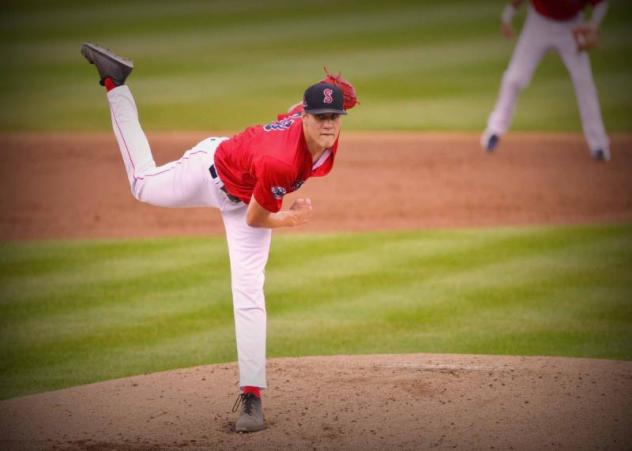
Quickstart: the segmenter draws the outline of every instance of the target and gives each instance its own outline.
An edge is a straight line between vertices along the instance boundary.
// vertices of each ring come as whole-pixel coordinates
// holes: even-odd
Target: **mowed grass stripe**
[[[441,352],[572,356],[632,359],[632,225],[611,226],[400,232],[311,236],[275,235],[266,281],[269,325],[269,353],[273,356],[362,353]],[[0,397],[6,397],[128,375],[235,359],[235,350],[228,265],[223,237],[129,241],[40,243],[15,243],[1,247],[2,280],[1,364]],[[34,277],[54,282],[51,291],[42,282],[20,295],[32,261]],[[85,264],[93,256],[129,270],[127,277],[118,269],[109,281],[107,267]],[[145,258],[141,272],[127,265]],[[156,277],[147,276],[153,266],[161,268]],[[187,265],[187,253],[196,264]],[[92,283],[82,283],[81,274]]]
[[[251,123],[266,122],[295,102],[307,84],[321,77],[321,67],[326,64],[334,71],[340,70],[356,84],[362,103],[347,120],[347,127],[360,130],[383,129],[441,129],[480,130],[494,102],[500,79],[515,43],[502,38],[498,31],[499,6],[488,1],[450,1],[438,2],[397,1],[393,2],[235,2],[185,2],[177,7],[170,2],[115,2],[107,5],[97,2],[83,2],[79,8],[74,2],[34,3],[13,6],[1,17],[0,50],[12,67],[0,74],[0,91],[7,107],[0,112],[0,127],[5,130],[60,130],[109,129],[109,117],[102,92],[95,85],[95,75],[79,56],[78,47],[83,40],[96,40],[134,59],[137,68],[130,82],[139,103],[142,121],[147,130],[197,129],[238,130]],[[632,12],[628,2],[613,0],[604,29],[604,44],[592,56],[608,130],[628,130],[631,122],[626,83],[611,81],[629,78],[632,47],[627,31]],[[568,115],[577,108],[567,73],[560,62],[545,62],[536,75],[535,86],[543,82],[542,89],[530,90],[521,100],[513,128],[524,129],[581,131],[577,113]],[[565,80],[567,88],[555,92],[547,81]],[[524,10],[516,22],[517,27],[524,18]]]
[[[189,9],[168,1],[138,1],[113,8],[94,3],[82,2],[85,8],[65,7],[59,3],[53,8],[40,8],[41,13],[15,8],[10,20],[3,20],[3,35],[8,38],[20,37],[24,43],[41,39],[51,42],[75,39],[89,33],[96,35],[117,35],[126,40],[132,35],[141,39],[159,38],[159,44],[180,37],[197,37],[202,45],[216,43],[218,47],[245,45],[282,41],[297,41],[301,38],[315,38],[335,40],[347,34],[393,31],[393,22],[400,28],[412,27],[421,28],[418,33],[431,35],[423,29],[441,24],[456,26],[485,18],[497,12],[497,6],[483,1],[451,1],[439,3],[408,1],[393,2],[389,5],[379,2],[329,0],[317,3],[306,1],[255,2],[244,11],[226,12],[215,9],[217,2],[198,2],[199,9]],[[94,27],[91,23],[97,20],[106,22],[108,14],[116,14],[116,19],[109,22],[106,27]],[[137,49],[159,51],[154,44]],[[196,45],[188,40],[185,47],[190,50]],[[335,13],[326,4],[335,5]],[[173,50],[168,46],[162,50]]]
[[[319,307],[310,309],[313,314],[327,316],[332,305],[335,310],[343,309],[359,318],[363,318],[362,306],[369,291],[376,300],[370,304],[384,309],[389,304],[398,309],[410,309],[411,313],[420,305],[424,310],[429,307],[438,308],[443,305],[450,309],[454,306],[444,301],[438,294],[450,290],[461,290],[465,300],[470,293],[477,302],[471,305],[476,309],[485,308],[489,304],[500,308],[499,299],[514,290],[536,296],[539,290],[566,289],[557,285],[566,282],[572,289],[586,279],[593,283],[590,279],[592,268],[583,260],[572,261],[572,257],[586,253],[596,253],[598,249],[615,255],[622,243],[620,239],[610,239],[587,243],[573,243],[561,241],[541,249],[523,238],[522,246],[504,254],[494,252],[514,245],[517,240],[515,236],[502,239],[493,239],[479,247],[457,244],[452,248],[433,256],[419,256],[414,248],[405,256],[394,245],[391,249],[397,260],[397,264],[391,263],[387,255],[371,251],[384,267],[378,272],[363,271],[343,272],[340,278],[328,279],[332,283],[318,288],[316,283],[308,283],[306,292],[315,294],[301,297],[295,301],[276,303],[272,307],[283,313],[289,312],[303,315],[303,308],[313,303],[311,297],[340,298],[346,301],[318,302]],[[287,290],[271,292],[275,299],[286,299],[292,296],[293,287]],[[456,247],[467,257],[455,258]],[[334,293],[332,287],[342,286],[342,292]],[[460,309],[469,308],[469,303],[459,305]],[[334,259],[330,264],[339,268]],[[485,296],[487,292],[491,298],[490,303]],[[507,296],[507,302],[511,302],[513,297]],[[598,273],[596,278],[604,278]]]
[[[51,345],[49,351],[43,355],[33,354],[20,356],[19,364],[8,369],[2,368],[2,379],[0,383],[1,399],[27,394],[133,375],[194,366],[208,361],[209,355],[217,362],[227,362],[235,359],[233,326],[227,318],[226,324],[202,330],[189,329],[178,334],[162,334],[163,329],[155,328],[149,331],[147,340],[140,340],[132,336],[123,344],[111,344],[109,339],[99,340],[92,340],[84,346],[62,348]],[[139,332],[148,332],[141,328]]]
[[[127,297],[145,292],[150,286],[150,292],[166,294],[179,291],[205,283],[216,292],[226,290],[224,278],[228,258],[225,244],[216,242],[207,244],[177,242],[168,244],[160,250],[151,243],[147,243],[147,252],[141,255],[136,253],[125,243],[96,247],[88,246],[90,250],[80,251],[73,244],[69,245],[70,251],[64,251],[63,246],[44,244],[32,263],[26,262],[20,250],[21,245],[5,245],[1,266],[0,291],[2,295],[0,302],[1,323],[21,318],[45,318],[50,315],[72,312],[79,307],[102,308],[127,301]],[[207,260],[209,250],[223,256],[214,260]],[[167,251],[170,259],[154,258],[157,252],[162,255]],[[14,264],[10,259],[14,254],[19,261]],[[32,250],[27,248],[24,253],[33,255]],[[46,303],[41,302],[42,295],[46,296]],[[142,287],[137,292],[135,286]]]

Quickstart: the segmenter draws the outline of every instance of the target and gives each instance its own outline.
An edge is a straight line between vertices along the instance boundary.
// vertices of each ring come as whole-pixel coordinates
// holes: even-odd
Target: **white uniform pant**
[[[536,68],[547,51],[553,49],[558,52],[570,75],[575,91],[580,113],[584,135],[591,151],[601,149],[605,151],[609,150],[609,141],[604,128],[597,93],[592,74],[588,53],[584,51],[578,53],[571,29],[582,22],[579,13],[575,19],[567,21],[557,21],[544,17],[529,5],[528,14],[508,67],[503,76],[497,102],[488,120],[486,133],[501,135],[507,131],[511,123],[518,94],[529,84]]]
[[[140,201],[163,207],[213,207],[220,210],[225,227],[231,268],[231,279],[240,379],[240,386],[267,387],[265,366],[266,344],[266,313],[264,293],[264,272],[269,253],[271,238],[271,229],[253,228],[246,224],[246,204],[232,202],[213,180],[209,171],[217,147],[224,138],[207,138],[188,151],[179,160],[157,167],[154,161],[148,141],[140,125],[135,101],[128,87],[123,85],[108,92],[113,127],[120,149],[133,196]]]

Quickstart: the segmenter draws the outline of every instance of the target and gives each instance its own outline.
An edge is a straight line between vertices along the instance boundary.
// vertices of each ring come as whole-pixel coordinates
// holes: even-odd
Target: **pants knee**
[[[265,299],[263,290],[257,291],[252,289],[248,290],[236,289],[233,292],[233,305],[234,309],[239,311],[254,310],[265,310]]]
[[[254,275],[251,277],[238,277],[233,279],[232,286],[233,302],[235,309],[248,309],[265,308],[264,285],[264,277],[262,272],[260,275]]]
[[[134,178],[130,185],[131,193],[134,198],[138,201],[149,204],[154,205],[158,205],[150,199],[146,191],[146,187],[144,179],[140,178]]]
[[[131,193],[134,198],[139,201],[143,202],[142,195],[142,190],[137,181],[134,181],[131,186]]]
[[[530,81],[529,78],[521,74],[507,71],[504,75],[504,83],[514,90],[516,91],[520,91],[527,87]]]
[[[591,76],[586,74],[579,74],[571,73],[571,78],[574,85],[578,88],[584,90],[588,89],[594,86],[594,83]]]

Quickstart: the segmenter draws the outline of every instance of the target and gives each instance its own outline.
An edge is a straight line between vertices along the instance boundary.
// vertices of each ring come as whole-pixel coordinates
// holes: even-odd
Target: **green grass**
[[[269,356],[424,352],[544,355],[632,359],[632,225],[611,226],[398,232],[309,236],[280,234],[274,238],[266,285],[269,326]],[[3,243],[0,248],[0,399],[129,375],[236,359],[226,246],[223,237],[204,238],[170,238],[134,241],[94,241]]]
[[[142,122],[147,130],[238,130],[252,123],[266,122],[300,98],[305,87],[321,78],[323,64],[340,71],[356,84],[362,104],[346,120],[348,128],[358,130],[481,130],[496,98],[500,78],[512,52],[513,43],[501,37],[498,28],[503,1],[471,0],[420,1],[416,0],[371,1],[359,0],[193,1],[30,1],[2,2],[0,9],[0,54],[5,69],[0,72],[0,95],[4,104],[0,112],[0,130],[109,130],[109,115],[102,91],[95,83],[96,73],[79,54],[79,46],[85,39],[98,42],[134,59],[137,68],[129,81],[139,104]],[[604,26],[602,47],[593,53],[593,67],[607,128],[611,131],[632,131],[632,42],[629,31],[632,20],[632,7],[628,0],[613,0]],[[571,82],[559,58],[550,54],[536,72],[532,85],[521,97],[513,129],[580,131],[580,123]],[[524,7],[515,25],[524,18]]]

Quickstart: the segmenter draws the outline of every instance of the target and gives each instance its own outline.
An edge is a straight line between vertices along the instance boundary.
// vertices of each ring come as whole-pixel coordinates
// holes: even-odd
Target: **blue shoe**
[[[494,133],[486,132],[481,136],[481,145],[485,151],[489,153],[493,153],[498,145],[500,140],[500,136]]]
[[[602,149],[598,149],[592,152],[592,156],[595,161],[599,161],[606,162],[610,160],[610,152],[606,150]]]

